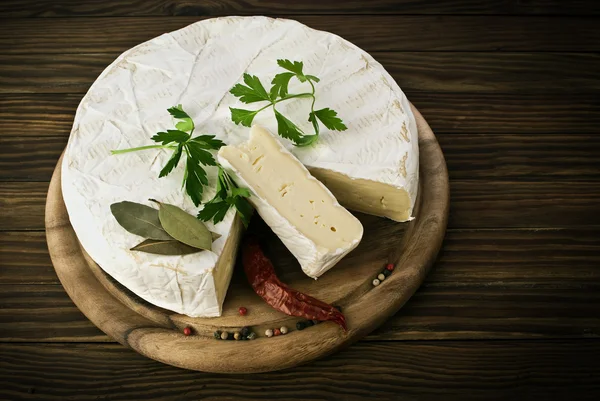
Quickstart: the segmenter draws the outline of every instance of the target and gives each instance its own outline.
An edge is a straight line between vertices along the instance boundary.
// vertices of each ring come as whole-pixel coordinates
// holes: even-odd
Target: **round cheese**
[[[282,138],[282,143],[330,189],[341,204],[349,208],[402,221],[410,219],[418,188],[418,146],[416,125],[406,97],[385,69],[367,53],[338,36],[309,28],[295,21],[262,17],[229,17],[205,20],[153,39],[126,51],[101,73],[79,105],[62,166],[63,195],[72,225],[84,249],[109,274],[140,297],[158,306],[191,316],[219,316],[232,271],[240,232],[239,223],[231,209],[222,223],[207,226],[222,236],[213,243],[213,250],[185,256],[161,256],[128,250],[144,239],[122,229],[111,214],[110,204],[126,200],[148,204],[149,198],[176,205],[195,215],[198,211],[182,188],[184,159],[169,176],[159,179],[157,175],[171,155],[169,151],[155,149],[113,156],[109,151],[152,144],[151,135],[175,126],[166,109],[178,104],[194,119],[197,134],[211,134],[233,146],[247,140],[249,129],[231,122],[229,107],[255,109],[260,103],[245,105],[228,92],[246,72],[258,76],[268,91],[272,77],[283,71],[277,64],[277,58],[304,62],[304,72],[319,77],[315,109],[327,107],[336,110],[348,128],[342,132],[329,131],[323,127],[317,145],[300,149]],[[278,110],[296,123],[307,133],[313,132],[308,118],[310,99],[295,99],[278,104]],[[271,110],[266,109],[253,121],[277,133],[277,125]],[[214,196],[216,168],[208,167],[210,184],[204,194],[204,201]],[[290,93],[306,92],[311,87],[292,78],[289,88]]]

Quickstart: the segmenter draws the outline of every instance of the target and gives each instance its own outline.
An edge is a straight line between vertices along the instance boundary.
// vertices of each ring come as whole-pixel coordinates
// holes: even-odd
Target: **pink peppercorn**
[[[394,269],[394,265],[390,263],[386,265],[386,269],[389,271],[393,271]]]
[[[241,316],[245,316],[247,313],[247,308],[243,307],[240,307],[238,311]]]
[[[192,331],[190,327],[185,327],[183,330],[184,335],[186,336],[190,336],[192,333]]]

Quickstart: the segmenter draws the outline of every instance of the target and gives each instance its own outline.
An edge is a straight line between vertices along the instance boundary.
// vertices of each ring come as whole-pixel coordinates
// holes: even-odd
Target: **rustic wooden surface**
[[[0,399],[291,399],[536,399],[600,399],[600,315],[600,178],[598,129],[600,120],[599,2],[592,0],[393,0],[351,1],[300,0],[292,2],[247,0],[90,1],[10,0],[0,2],[0,208]],[[208,16],[233,14],[285,16],[343,35],[375,55],[388,68],[436,132],[449,166],[452,198],[448,233],[438,261],[422,287],[400,312],[364,340],[330,358],[284,372],[256,375],[228,376],[190,372],[157,363],[112,342],[77,310],[58,282],[48,256],[43,229],[45,198],[52,169],[66,141],[77,103],[102,68],[131,45]]]

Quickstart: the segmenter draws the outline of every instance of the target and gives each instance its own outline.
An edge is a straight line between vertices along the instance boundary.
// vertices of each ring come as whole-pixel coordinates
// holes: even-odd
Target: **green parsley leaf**
[[[188,156],[186,166],[186,173],[185,188],[187,193],[190,197],[195,205],[198,206],[201,202],[203,191],[203,186],[208,185],[208,181],[206,173],[204,169],[192,157]]]
[[[183,121],[176,123],[176,128],[181,131],[188,132],[189,132],[194,129],[194,125],[191,119],[188,121]]]
[[[347,129],[347,128],[341,119],[337,116],[337,112],[333,110],[328,108],[324,108],[310,113],[309,121],[313,122],[314,126],[314,117],[318,118],[328,129],[338,131],[343,131]]]
[[[184,144],[179,144],[177,148],[171,157],[161,171],[160,170],[159,178],[166,176],[177,166],[181,157]]]
[[[262,84],[259,78],[246,73],[244,73],[244,81],[247,86],[240,84],[236,84],[230,91],[230,93],[239,98],[244,103],[250,103],[262,101],[270,101],[270,98]]]
[[[217,164],[212,154],[203,148],[198,142],[193,142],[191,141],[186,144],[189,155],[197,164],[198,162],[204,165],[211,166],[216,166]]]
[[[237,196],[233,196],[233,203],[240,216],[245,227],[247,228],[250,222],[251,217],[253,212],[253,207],[249,203],[245,197]]]
[[[303,76],[303,63],[301,62],[295,61],[293,62],[289,60],[285,59],[277,59],[277,64],[281,67],[296,74],[296,75]]]
[[[282,73],[276,75],[271,82],[273,86],[270,91],[271,99],[274,100],[278,97],[285,97],[288,93],[288,87],[290,79],[296,75],[290,72]]]
[[[251,127],[252,122],[258,111],[254,111],[234,108],[230,108],[232,121],[237,125],[241,124],[242,125],[247,127]]]
[[[221,140],[217,139],[216,140],[214,135],[201,135],[195,137],[190,140],[191,142],[195,142],[201,145],[203,148],[208,149],[218,150],[219,149],[223,146],[225,145]]]
[[[299,147],[305,147],[311,145],[317,140],[319,136],[318,134],[313,134],[315,135],[305,135],[300,138],[295,144]]]
[[[192,131],[195,127],[193,121],[189,115],[184,111],[180,103],[179,105],[168,109],[168,111],[174,118],[182,120],[175,125],[178,130],[187,132]]]
[[[291,121],[285,117],[275,109],[273,109],[274,111],[278,126],[278,134],[283,137],[291,140],[296,143],[298,143],[303,134],[299,127],[298,127]]]
[[[216,188],[216,193],[214,197],[210,202],[214,202],[220,199],[224,199],[227,197],[227,193],[229,188],[226,177],[226,174],[222,167],[219,166],[218,173]]]
[[[224,218],[228,210],[229,210],[230,204],[225,201],[217,201],[219,202],[207,203],[205,204],[203,209],[198,213],[197,218],[203,221],[209,221],[212,219],[214,224],[221,222]]]
[[[317,83],[321,80],[319,78],[313,75],[306,75],[306,77],[307,79],[312,81],[316,83]]]
[[[150,138],[156,142],[160,142],[164,145],[166,145],[173,142],[182,143],[189,139],[189,135],[185,132],[178,130],[168,130],[165,132],[159,132]]]
[[[320,131],[320,127],[318,121],[313,112],[310,112],[309,115],[308,121],[312,123],[315,134],[318,135]]]
[[[177,105],[166,110],[175,118],[180,119],[190,118],[190,117],[183,109],[181,104]]]
[[[232,188],[232,196],[237,197],[244,197],[246,198],[251,196],[249,189],[237,187],[236,188]]]

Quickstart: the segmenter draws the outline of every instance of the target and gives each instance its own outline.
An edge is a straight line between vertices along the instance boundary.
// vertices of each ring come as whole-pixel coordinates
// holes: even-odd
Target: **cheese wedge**
[[[357,246],[363,236],[363,228],[359,220],[341,206],[329,190],[310,173],[269,131],[255,124],[250,131],[249,140],[237,146],[223,146],[218,153],[218,160],[224,167],[232,172],[238,185],[249,189],[252,195],[249,199],[260,215],[298,260],[303,271],[309,276],[316,279],[332,267],[343,257]]]
[[[341,132],[328,130],[322,125],[318,142],[301,149],[282,137],[277,140],[334,194],[341,205],[354,210],[402,221],[411,220],[418,189],[419,152],[417,128],[406,96],[384,67],[365,51],[336,35],[312,29],[296,21],[263,17],[223,17],[203,20],[171,33],[167,33],[127,50],[100,74],[78,107],[62,166],[62,184],[64,200],[74,229],[83,247],[102,269],[134,293],[152,304],[190,316],[219,316],[232,271],[241,229],[232,209],[219,224],[207,223],[208,229],[223,236],[213,243],[212,251],[182,256],[159,256],[129,250],[144,239],[124,231],[110,213],[110,204],[127,200],[144,204],[150,197],[178,206],[195,215],[202,208],[194,205],[181,186],[185,171],[184,158],[168,177],[158,178],[159,173],[171,156],[171,151],[154,149],[111,157],[110,150],[150,145],[156,132],[172,129],[174,124],[166,110],[180,103],[196,125],[195,134],[210,134],[232,146],[248,141],[249,128],[232,123],[230,108],[257,110],[265,103],[245,104],[228,92],[246,72],[259,78],[268,92],[274,76],[285,71],[277,65],[277,59],[303,61],[305,74],[317,75],[315,110],[331,107],[349,128]],[[298,98],[278,103],[276,108],[308,134],[314,129],[308,119],[310,100]],[[271,110],[267,109],[254,117],[254,123],[277,133],[277,123]],[[211,199],[215,193],[217,168],[206,167],[209,183],[204,190],[203,201]],[[310,92],[310,85],[293,78],[289,84],[289,93]],[[302,252],[314,253],[308,245]]]

